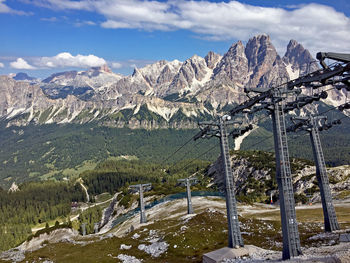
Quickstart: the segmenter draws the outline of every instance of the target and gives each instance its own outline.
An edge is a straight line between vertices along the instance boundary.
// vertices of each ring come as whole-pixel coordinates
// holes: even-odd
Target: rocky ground
[[[203,254],[226,246],[227,238],[226,207],[223,199],[210,197],[193,197],[194,215],[186,215],[186,199],[163,203],[147,210],[148,223],[139,225],[139,214],[133,217],[106,233],[81,237],[76,231],[61,229],[24,243],[18,247],[2,254],[0,262],[32,262],[123,262],[127,263],[146,262],[201,262]],[[339,243],[339,236],[340,232],[350,231],[350,201],[344,201],[335,205],[342,231],[336,233],[324,234],[322,228],[322,209],[320,205],[298,207],[297,212],[303,255],[288,262],[350,262],[350,243]],[[267,205],[257,204],[255,205],[239,205],[238,209],[240,217],[241,229],[245,244],[257,247],[251,255],[234,260],[228,259],[224,262],[280,262],[282,245],[278,207]]]

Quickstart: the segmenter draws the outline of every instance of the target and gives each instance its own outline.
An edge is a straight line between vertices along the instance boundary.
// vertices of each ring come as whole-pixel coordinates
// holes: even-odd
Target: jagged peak
[[[201,57],[196,54],[194,54],[189,60],[193,61],[194,62],[200,62],[204,60],[205,59]]]
[[[302,46],[303,45],[297,42],[298,41],[291,39],[288,44],[286,52],[283,58],[283,61],[288,64],[288,63],[292,63],[293,64],[298,63],[300,67],[301,64],[310,62],[313,60],[312,56],[309,51]]]
[[[138,66],[135,66],[132,74],[132,77],[136,77],[138,75],[142,75],[140,71],[137,67]]]
[[[288,56],[290,54],[294,52],[300,52],[298,53],[304,52],[305,48],[299,43],[295,40],[291,39],[288,44],[287,47],[287,48],[286,52],[284,56]]]
[[[231,55],[231,54],[244,53],[244,50],[245,48],[241,40],[237,41],[236,43],[232,44],[228,51],[224,56]]]
[[[251,41],[266,41],[270,42],[271,40],[269,35],[265,33],[260,33],[262,34],[258,34],[249,39],[248,42]]]
[[[212,51],[209,51],[207,55],[204,57],[206,58],[204,58],[208,67],[208,68],[212,69],[215,68],[215,67],[220,60],[222,56],[219,54]]]
[[[287,49],[293,48],[297,46],[298,45],[302,45],[300,44],[296,41],[297,40],[291,39],[288,44]]]

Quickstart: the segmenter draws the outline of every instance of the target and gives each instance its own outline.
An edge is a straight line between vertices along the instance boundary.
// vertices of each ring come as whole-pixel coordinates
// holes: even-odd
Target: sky
[[[71,70],[85,70],[91,67],[107,64],[114,72],[126,75],[131,74],[134,67],[141,67],[162,59],[170,61],[176,59],[183,61],[196,54],[203,57],[210,51],[224,54],[232,44],[240,40],[244,43],[257,34],[268,34],[280,55],[283,56],[289,40],[293,38],[309,50],[314,57],[317,51],[339,52],[350,53],[350,0],[317,0],[313,1],[303,0],[242,0],[238,1],[206,0],[151,0],[0,0],[0,75],[12,73],[25,72],[34,77],[44,78],[55,72]]]

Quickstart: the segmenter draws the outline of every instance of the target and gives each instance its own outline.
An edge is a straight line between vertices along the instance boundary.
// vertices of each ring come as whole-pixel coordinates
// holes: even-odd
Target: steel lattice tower
[[[328,118],[324,116],[309,116],[307,117],[293,117],[292,121],[299,120],[300,122],[294,126],[290,128],[291,131],[295,131],[299,129],[308,131],[310,136],[313,152],[316,168],[316,176],[317,178],[321,196],[323,210],[325,231],[331,232],[335,230],[340,230],[333,204],[330,186],[326,168],[325,161],[322,149],[319,131],[318,126],[319,128],[318,122]]]
[[[137,185],[132,185],[129,187],[134,188],[139,190],[139,195],[140,203],[139,201],[140,211],[140,223],[146,223],[147,221],[146,215],[145,212],[145,207],[143,197],[144,186],[145,187],[151,186],[151,184],[141,184]]]
[[[350,54],[333,53],[318,52],[316,56],[323,68],[316,71],[292,80],[287,80],[283,83],[273,83],[269,88],[244,88],[245,92],[254,92],[260,94],[250,98],[231,110],[229,115],[234,116],[240,113],[248,113],[253,114],[258,111],[265,109],[270,110],[272,115],[274,140],[276,159],[276,177],[278,185],[280,198],[280,206],[283,240],[283,259],[288,259],[301,254],[299,233],[296,218],[294,197],[292,179],[290,166],[284,113],[298,108],[299,109],[315,101],[327,98],[327,92],[325,91],[309,96],[303,95],[300,87],[303,86],[312,89],[316,89],[328,85],[335,85],[337,89],[343,89],[350,90],[350,81],[347,74],[350,70]],[[338,61],[328,67],[325,62],[325,58],[329,58]],[[289,102],[285,102],[289,92],[297,97]]]
[[[293,185],[290,165],[288,147],[285,123],[284,107],[284,101],[279,98],[280,94],[276,94],[273,98],[273,105],[272,116],[274,140],[276,160],[276,178],[279,191],[280,207],[283,241],[283,250],[282,257],[284,260],[302,254],[301,249],[297,222],[296,218],[294,194],[293,189]]]
[[[329,181],[328,177],[323,153],[319,133],[317,126],[316,120],[314,117],[310,117],[310,122],[312,126],[310,134],[310,138],[312,143],[313,152],[316,165],[316,175],[318,182],[320,190],[323,209],[324,218],[325,230],[330,232],[336,230],[340,230],[332,200],[331,190],[329,185]]]
[[[230,122],[230,116],[226,115],[220,118],[219,117],[219,122],[200,122],[199,125],[207,125],[199,134],[195,136],[195,140],[199,138],[208,136],[210,137],[214,136],[220,138],[221,154],[222,163],[224,171],[225,181],[225,186],[226,204],[228,224],[228,247],[232,248],[243,247],[244,243],[241,235],[238,216],[237,209],[235,194],[235,190],[233,177],[232,170],[232,166],[230,158],[227,128],[227,124],[237,124],[237,122]],[[242,130],[236,128],[235,132],[238,133]]]
[[[197,179],[195,178],[188,178],[184,179],[178,179],[178,182],[182,182],[184,183],[186,187],[187,197],[187,213],[189,214],[193,214],[194,212],[191,199],[191,188],[190,190],[191,182]]]
[[[225,174],[226,201],[227,215],[229,229],[229,247],[233,248],[239,246],[243,247],[244,245],[240,230],[236,203],[234,183],[233,179],[232,168],[229,151],[228,138],[226,124],[226,118],[220,118],[220,139],[221,153],[222,163],[224,168]]]

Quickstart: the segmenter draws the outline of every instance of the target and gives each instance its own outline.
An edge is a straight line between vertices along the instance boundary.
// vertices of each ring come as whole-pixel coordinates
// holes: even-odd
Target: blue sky
[[[135,66],[140,67],[161,59],[170,60],[177,59],[183,61],[195,54],[205,56],[210,50],[224,54],[232,44],[238,40],[245,42],[256,34],[267,33],[282,56],[290,39],[295,39],[309,49],[313,55],[318,51],[350,52],[350,0],[326,1],[285,1],[271,0],[261,1],[253,0],[231,1],[196,1],[174,0],[153,1],[141,0],[0,0],[0,74],[26,72],[33,76],[44,78],[54,72],[69,70],[81,70],[106,63],[116,72],[129,75]]]

